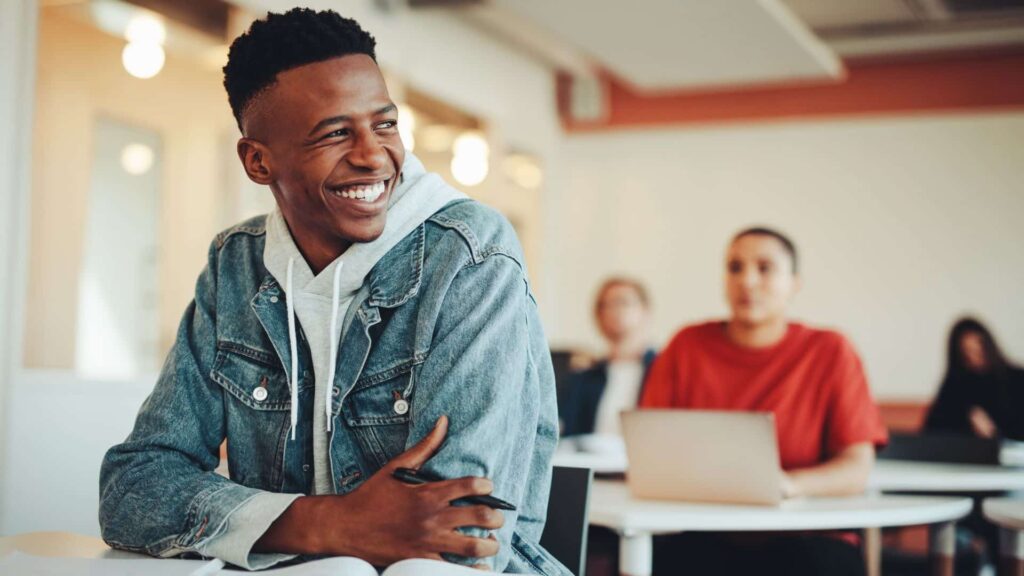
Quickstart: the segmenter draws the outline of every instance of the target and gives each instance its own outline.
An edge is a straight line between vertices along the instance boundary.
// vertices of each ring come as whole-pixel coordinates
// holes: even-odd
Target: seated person
[[[978,319],[962,318],[953,326],[948,339],[946,372],[935,400],[930,408],[924,424],[925,431],[938,432],[955,432],[989,439],[1001,437],[1024,441],[1024,370],[1010,363],[1006,358],[989,330]]]
[[[360,557],[380,567],[410,557],[451,560],[501,572],[560,575],[569,573],[538,544],[544,526],[557,428],[554,384],[548,349],[514,232],[506,219],[454,190],[405,151],[397,127],[397,113],[375,59],[375,40],[355,22],[330,11],[296,9],[257,21],[231,47],[223,84],[242,135],[236,147],[247,176],[271,190],[279,209],[218,234],[156,386],[141,409],[129,438],[106,453],[100,476],[100,524],[104,540],[113,547],[163,557],[185,554],[213,557],[247,569],[261,569],[300,555]],[[453,500],[492,492],[518,509],[504,514],[482,505],[452,506]],[[419,468],[448,480],[417,487],[392,477],[397,467]],[[217,474],[219,447],[226,438],[230,480]]]
[[[863,492],[875,457],[875,447],[888,439],[871,395],[859,357],[850,342],[837,332],[813,328],[787,320],[787,308],[800,286],[796,248],[786,236],[769,228],[751,228],[734,235],[725,257],[725,293],[732,314],[728,320],[707,322],[683,328],[653,363],[640,404],[642,408],[683,408],[774,412],[784,479],[779,489],[785,497],[854,495]],[[655,574],[675,573],[683,565],[690,574],[749,574],[783,570],[787,574],[864,574],[863,557],[849,534],[701,534],[673,536],[659,542],[655,555]]]
[[[649,318],[649,298],[643,285],[632,279],[616,277],[606,280],[600,287],[595,300],[594,313],[599,330],[608,344],[607,357],[588,369],[572,374],[569,381],[568,400],[562,412],[564,424],[563,436],[590,434],[620,436],[619,412],[636,408],[647,372],[656,354],[648,345],[646,331]]]

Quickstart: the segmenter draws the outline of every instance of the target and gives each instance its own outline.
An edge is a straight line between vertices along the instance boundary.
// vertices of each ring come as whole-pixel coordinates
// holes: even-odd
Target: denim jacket
[[[350,307],[337,360],[330,451],[333,486],[337,495],[351,492],[391,459],[423,438],[443,413],[451,420],[445,443],[424,468],[445,477],[486,476],[494,481],[494,495],[517,505],[517,512],[505,512],[505,526],[494,533],[501,545],[493,567],[498,571],[558,575],[569,573],[538,544],[545,521],[552,457],[557,438],[557,409],[550,357],[514,231],[503,217],[471,200],[449,203],[401,241],[374,266]],[[298,437],[291,441],[289,371],[291,364],[285,294],[264,265],[265,217],[260,216],[219,234],[209,249],[208,264],[197,281],[195,300],[188,306],[155,388],[143,405],[128,439],[107,452],[100,473],[100,521],[103,539],[113,547],[164,557],[201,552],[205,543],[225,530],[231,515],[261,491],[311,494],[313,478],[312,434],[313,378],[309,348],[300,330],[298,350]],[[230,480],[215,473],[221,443],[226,437]]]

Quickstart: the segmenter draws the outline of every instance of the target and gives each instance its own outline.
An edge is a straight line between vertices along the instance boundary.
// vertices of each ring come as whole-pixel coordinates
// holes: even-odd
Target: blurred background
[[[506,214],[519,233],[552,348],[587,355],[603,352],[592,318],[593,294],[603,277],[626,273],[649,285],[654,313],[650,339],[660,347],[682,324],[726,315],[722,286],[722,253],[733,232],[755,223],[777,227],[795,238],[804,285],[793,310],[797,319],[842,330],[855,342],[892,427],[913,428],[942,377],[946,331],[958,314],[973,313],[986,320],[1011,358],[1024,359],[1024,0],[647,0],[632,2],[581,0],[352,0],[306,2],[356,19],[378,38],[378,59],[401,111],[405,145],[455,186]],[[274,206],[270,192],[247,181],[234,152],[238,135],[221,82],[228,44],[257,17],[295,4],[268,0],[3,0],[0,4],[0,385],[0,535],[52,528],[96,535],[97,473],[103,450],[124,438],[162,363],[215,233]]]

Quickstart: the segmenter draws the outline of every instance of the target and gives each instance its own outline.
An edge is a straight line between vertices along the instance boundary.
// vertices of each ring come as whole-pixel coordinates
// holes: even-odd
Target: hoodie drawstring
[[[291,362],[290,386],[291,400],[291,439],[295,441],[298,416],[298,359],[296,329],[296,316],[294,307],[295,295],[293,288],[293,277],[294,257],[290,257],[288,261],[286,280],[286,294]],[[341,271],[344,263],[338,260],[333,275],[332,303],[330,325],[330,335],[331,341],[328,372],[328,377],[324,391],[325,408],[328,433],[332,430],[332,402],[337,356],[337,351],[340,341],[340,335],[337,324],[340,305],[340,289]]]
[[[340,303],[340,284],[341,272],[344,262],[338,261],[335,268],[333,278],[332,303],[330,325],[330,342],[331,342],[328,371],[328,379],[324,388],[327,432],[332,431],[332,398],[336,369],[337,351],[340,339],[337,324],[337,320]]]
[[[288,260],[286,283],[286,296],[291,364],[290,376],[291,410],[291,439],[295,441],[298,416],[298,396],[297,391],[298,379],[297,375],[298,365],[296,329],[296,320],[294,308],[293,275],[294,256]]]

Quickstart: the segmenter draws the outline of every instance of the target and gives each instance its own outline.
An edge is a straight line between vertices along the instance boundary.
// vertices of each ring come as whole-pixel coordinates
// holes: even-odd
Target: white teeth
[[[360,199],[368,203],[372,203],[384,192],[386,187],[384,182],[378,182],[368,186],[361,186],[348,188],[344,190],[334,190],[334,193],[344,198],[355,199]]]

